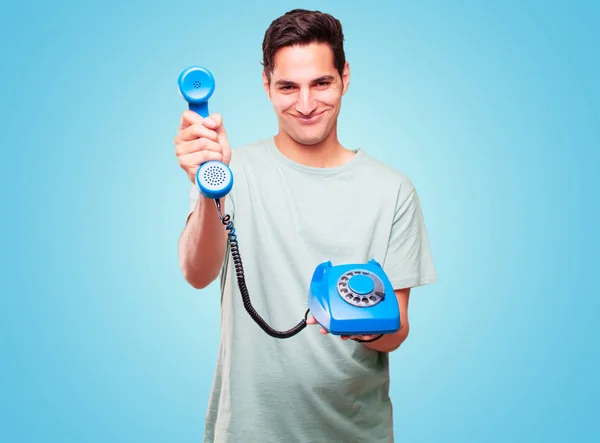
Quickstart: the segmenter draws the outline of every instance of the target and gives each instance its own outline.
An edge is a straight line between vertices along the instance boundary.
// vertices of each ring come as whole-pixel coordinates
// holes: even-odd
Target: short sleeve
[[[435,283],[437,279],[428,236],[419,199],[414,186],[404,201],[399,201],[395,210],[385,262],[383,267],[394,289],[410,288]]]
[[[189,208],[187,218],[191,215],[195,208],[199,198],[199,192],[196,186],[192,185],[190,188],[190,197],[189,195],[190,201]]]

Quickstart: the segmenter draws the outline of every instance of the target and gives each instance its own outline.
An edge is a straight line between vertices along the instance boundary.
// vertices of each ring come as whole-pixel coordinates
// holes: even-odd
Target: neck
[[[292,138],[284,131],[280,129],[278,133],[274,138],[275,145],[280,152],[291,160],[299,164],[310,167],[325,168],[337,167],[348,161],[354,156],[354,152],[349,151],[339,143],[335,129],[323,140],[316,144],[310,145],[306,145],[299,143]]]

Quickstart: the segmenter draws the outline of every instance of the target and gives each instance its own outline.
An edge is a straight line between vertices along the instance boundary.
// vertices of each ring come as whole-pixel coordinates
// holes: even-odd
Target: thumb
[[[319,324],[315,318],[312,315],[307,318],[306,322],[308,325],[312,325]],[[322,327],[320,327],[320,333],[324,335],[328,334],[327,330],[326,330]]]
[[[315,318],[311,316],[309,316],[306,321],[307,324],[317,324],[317,322]]]

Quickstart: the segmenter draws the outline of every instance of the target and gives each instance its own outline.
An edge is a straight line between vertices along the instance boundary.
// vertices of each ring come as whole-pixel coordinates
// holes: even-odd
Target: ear
[[[342,79],[343,83],[343,88],[342,95],[344,95],[347,91],[349,87],[350,81],[350,67],[348,62],[345,62]]]
[[[262,74],[263,86],[266,94],[269,99],[270,99],[270,88],[269,81],[266,74],[264,69],[263,68]]]

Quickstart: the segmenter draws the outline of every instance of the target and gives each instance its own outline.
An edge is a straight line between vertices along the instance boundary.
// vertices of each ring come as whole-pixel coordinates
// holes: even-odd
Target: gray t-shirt
[[[248,290],[254,309],[276,330],[288,330],[299,322],[306,311],[309,284],[317,264],[328,261],[333,264],[366,263],[371,257],[380,263],[395,289],[414,287],[435,282],[436,276],[420,205],[414,186],[406,176],[378,161],[359,148],[349,162],[335,168],[314,168],[298,164],[283,155],[270,138],[234,149],[230,166],[234,176],[234,187],[226,199],[226,211],[233,219]],[[321,336],[318,325],[309,325],[293,338],[279,339],[269,336],[254,322],[243,306],[232,258],[229,251],[221,275],[221,318],[220,349],[206,417],[204,443],[317,443],[344,442],[388,443],[393,441],[392,404],[389,395],[388,354],[372,350],[360,343],[329,334]],[[190,212],[197,202],[198,190],[192,185]]]

